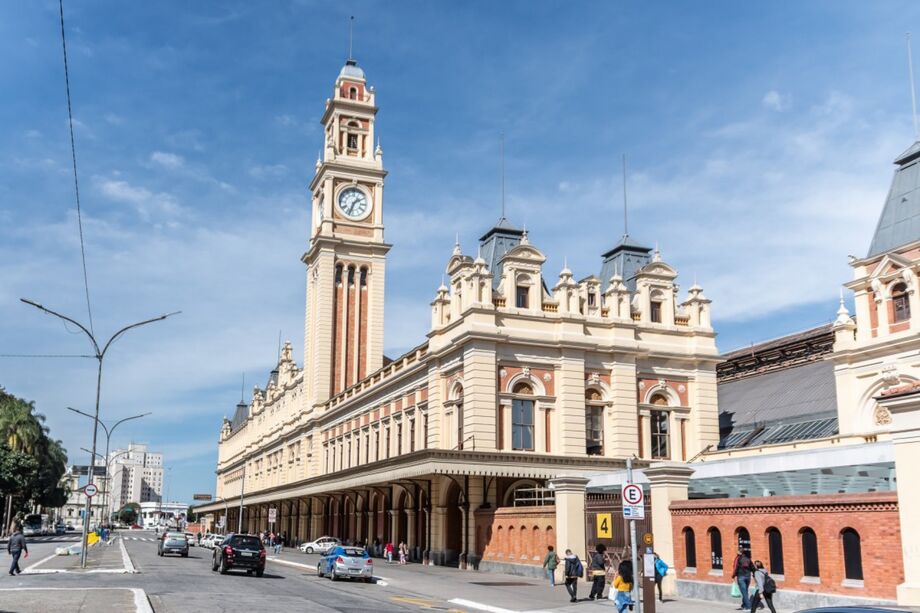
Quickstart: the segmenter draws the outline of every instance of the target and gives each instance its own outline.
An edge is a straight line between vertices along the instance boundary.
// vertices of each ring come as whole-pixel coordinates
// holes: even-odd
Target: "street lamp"
[[[104,514],[103,517],[107,522],[111,521],[107,504],[108,500],[107,495],[112,485],[113,479],[109,467],[114,460],[119,457],[131,453],[130,449],[114,454],[110,459],[108,451],[105,456],[105,486],[102,491],[103,497],[102,510]],[[98,453],[94,453],[82,447],[80,449],[93,455],[93,457],[101,457]]]
[[[151,412],[141,414],[125,418],[115,423],[111,428],[107,428],[105,423],[92,415],[68,406],[67,409],[79,414],[95,420],[98,425],[102,427],[106,434],[106,449],[105,453],[106,463],[106,478],[109,483],[112,481],[109,479],[108,468],[109,447],[111,437],[115,430],[120,424],[130,420],[137,419],[151,415]],[[108,514],[108,486],[103,491],[103,507]]]
[[[226,533],[228,521],[229,521],[228,508],[228,504],[229,504],[227,499],[223,497],[216,497],[215,502],[223,502],[225,507],[224,520],[221,526],[225,533]]]
[[[179,312],[171,313],[134,323],[124,327],[119,330],[109,338],[101,349],[92,332],[75,320],[71,318],[47,308],[40,304],[25,298],[20,298],[22,302],[76,326],[86,335],[92,344],[98,364],[97,371],[97,379],[91,461],[91,466],[94,462],[97,443],[101,389],[102,368],[105,355],[112,343],[129,330],[148,324],[164,320],[168,317]],[[88,541],[90,505],[90,499],[88,496],[85,504],[84,525],[81,550],[81,568],[85,568]],[[91,469],[88,483],[93,483],[93,473]]]

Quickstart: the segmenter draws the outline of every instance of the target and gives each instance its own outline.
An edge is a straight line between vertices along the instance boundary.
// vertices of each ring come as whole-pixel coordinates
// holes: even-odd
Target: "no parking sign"
[[[623,515],[625,519],[645,519],[644,506],[644,493],[642,487],[636,484],[628,484],[623,487],[622,492]]]

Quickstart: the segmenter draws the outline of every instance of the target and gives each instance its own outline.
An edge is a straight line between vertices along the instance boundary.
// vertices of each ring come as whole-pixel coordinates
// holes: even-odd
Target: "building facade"
[[[267,529],[269,510],[275,509],[277,529],[296,541],[330,534],[359,542],[407,542],[414,557],[434,563],[489,568],[539,567],[538,556],[549,542],[585,549],[584,513],[575,501],[590,476],[623,469],[625,458],[638,456],[638,466],[661,460],[688,461],[718,442],[715,335],[710,322],[710,302],[696,283],[680,298],[676,271],[655,251],[624,236],[599,257],[597,273],[578,278],[566,267],[555,276],[544,270],[545,256],[527,233],[502,217],[480,237],[476,257],[464,253],[459,244],[445,248],[445,283],[434,292],[429,333],[414,349],[391,361],[382,354],[387,245],[384,236],[384,154],[375,142],[376,92],[351,58],[338,75],[322,116],[324,148],[310,186],[312,218],[309,243],[303,256],[307,283],[303,368],[294,363],[292,343],[285,344],[265,389],[254,388],[251,403],[241,404],[220,429],[216,501],[196,510],[217,513],[229,508],[229,527],[252,531]]]
[[[57,511],[57,521],[81,531],[83,518],[86,507],[86,496],[79,489],[81,485],[81,477],[79,469],[73,465],[61,479],[62,486],[68,491],[67,503]],[[91,498],[91,505],[90,524],[91,528],[102,524],[105,517],[105,509],[102,495],[100,494]],[[108,478],[100,475],[93,479],[101,492],[108,484]],[[87,467],[83,466],[84,475]]]
[[[163,500],[164,477],[163,456],[158,452],[149,452],[145,444],[130,443],[127,449],[119,449],[109,453],[109,467],[112,473],[111,482],[112,488],[108,503],[109,511],[114,512],[122,508],[129,502],[145,503],[149,502],[158,503]]]

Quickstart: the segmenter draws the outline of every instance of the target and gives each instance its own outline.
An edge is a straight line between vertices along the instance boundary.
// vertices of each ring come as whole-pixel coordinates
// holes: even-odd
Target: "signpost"
[[[641,517],[644,518],[644,494],[641,486],[633,484],[632,457],[626,459],[627,475],[627,483],[622,489],[623,509],[624,519],[629,519],[630,528],[631,560],[634,577],[632,599],[636,604],[636,613],[642,613],[642,604],[639,595],[637,537],[636,520],[637,516],[632,514],[632,510],[636,508],[637,502],[642,513]]]
[[[269,524],[273,526],[276,521],[277,512],[276,508],[273,507],[268,509],[268,520]]]
[[[194,500],[207,501],[208,501],[212,500],[212,496],[209,494],[194,494],[193,497]]]
[[[81,489],[88,499],[94,496],[99,492],[97,486],[93,483],[89,483]]]

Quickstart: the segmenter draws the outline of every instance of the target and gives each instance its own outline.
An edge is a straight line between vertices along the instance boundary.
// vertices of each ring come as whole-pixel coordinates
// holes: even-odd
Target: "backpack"
[[[763,583],[764,585],[764,594],[772,594],[776,593],[777,589],[776,583],[774,579],[769,574],[765,572],[765,575]]]
[[[584,567],[580,559],[576,558],[575,575],[580,578],[584,577]]]
[[[669,568],[666,562],[665,562],[659,558],[655,563],[655,569],[658,574],[663,577],[667,575]]]

